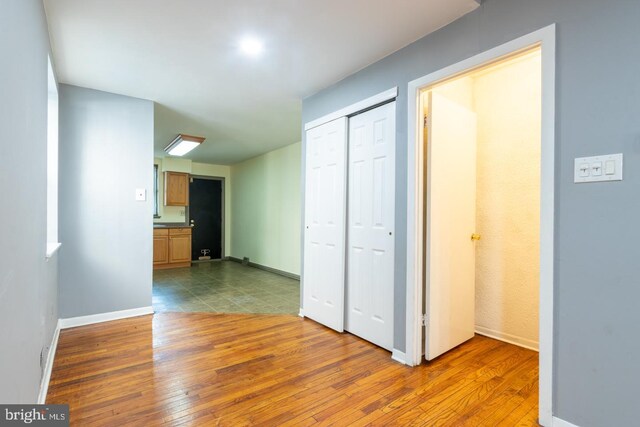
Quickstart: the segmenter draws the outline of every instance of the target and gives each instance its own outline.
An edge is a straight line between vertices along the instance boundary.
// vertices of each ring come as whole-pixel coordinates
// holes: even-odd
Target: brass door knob
[[[471,240],[473,241],[477,241],[481,239],[481,238],[480,234],[473,233],[471,236]]]

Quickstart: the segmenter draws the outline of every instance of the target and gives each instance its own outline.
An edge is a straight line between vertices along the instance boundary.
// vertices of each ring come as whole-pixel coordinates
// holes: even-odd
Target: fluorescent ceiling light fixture
[[[251,37],[247,37],[240,41],[240,48],[242,52],[249,56],[256,56],[262,53],[264,47],[262,42],[255,38]]]
[[[205,138],[201,137],[194,136],[188,135],[180,134],[163,150],[170,155],[175,156],[182,156],[194,149],[204,142]]]

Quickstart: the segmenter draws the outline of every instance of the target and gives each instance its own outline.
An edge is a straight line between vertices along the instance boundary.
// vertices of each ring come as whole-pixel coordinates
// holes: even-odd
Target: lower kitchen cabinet
[[[153,265],[165,264],[169,263],[169,249],[168,230],[154,230],[153,247]],[[166,232],[163,234],[157,235],[156,232]]]
[[[154,228],[154,232],[153,265],[154,269],[162,269],[188,267],[191,265],[191,227],[177,227],[175,228]]]

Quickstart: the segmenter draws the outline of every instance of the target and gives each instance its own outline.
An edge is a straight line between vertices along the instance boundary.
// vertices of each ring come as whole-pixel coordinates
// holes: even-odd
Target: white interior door
[[[342,333],[344,326],[345,250],[346,194],[346,171],[347,119],[343,117],[309,130],[306,135],[305,204],[304,256],[302,277],[303,285],[303,315]]]
[[[345,329],[383,348],[391,350],[393,345],[394,252],[395,186],[395,101],[350,118],[349,123],[349,186],[348,201],[347,304]]]
[[[425,346],[425,358],[431,360],[474,336],[475,324],[475,250],[471,235],[475,233],[476,199],[476,116],[474,112],[436,93],[432,93],[429,102],[427,187],[426,192],[427,203],[426,288],[426,310],[427,320]]]

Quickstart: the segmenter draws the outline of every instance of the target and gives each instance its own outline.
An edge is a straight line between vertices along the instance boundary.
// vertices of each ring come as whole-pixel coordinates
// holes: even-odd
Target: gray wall
[[[153,162],[153,102],[67,85],[60,85],[60,238],[63,246],[60,252],[60,318],[66,318],[151,306],[152,272]],[[147,188],[147,202],[135,201],[135,188]]]
[[[41,377],[40,354],[43,348],[46,356],[57,322],[57,255],[45,262],[46,234],[46,182],[47,106],[47,56],[49,52],[49,40],[42,2],[38,0],[8,0],[0,4],[0,125],[2,140],[0,144],[0,194],[2,198],[0,252],[0,403],[34,403],[37,399]]]
[[[406,232],[407,82],[555,22],[557,26],[556,165],[555,303],[554,414],[581,427],[636,425],[637,381],[640,376],[640,341],[638,337],[640,289],[637,270],[640,236],[638,221],[640,217],[640,143],[640,2],[636,0],[599,1],[594,0],[485,0],[480,8],[457,21],[303,101],[303,123],[397,85],[399,89],[397,116],[397,168],[395,346],[404,350]],[[623,182],[574,185],[572,181],[573,158],[583,156],[618,152],[625,154],[625,176]]]

